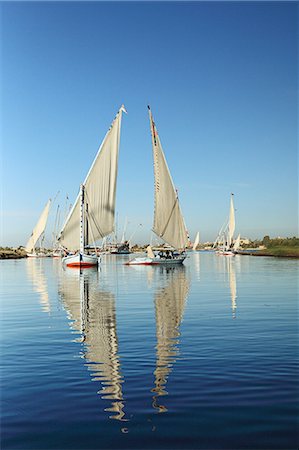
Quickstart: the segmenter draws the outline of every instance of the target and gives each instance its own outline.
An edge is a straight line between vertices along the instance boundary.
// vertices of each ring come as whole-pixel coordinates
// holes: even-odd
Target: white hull
[[[80,253],[74,255],[70,255],[62,259],[63,264],[68,267],[78,268],[89,267],[97,266],[98,264],[98,258],[97,256],[81,254],[83,255],[78,254]]]
[[[171,258],[159,258],[155,257],[155,258],[144,257],[136,258],[124,264],[129,265],[173,265],[182,264],[186,257],[186,255],[181,256],[180,254],[180,256]]]
[[[32,258],[42,258],[47,257],[50,255],[44,254],[28,253],[27,252],[27,257]]]
[[[235,253],[231,251],[224,251],[218,250],[220,251],[216,251],[215,253],[220,256],[235,256]]]

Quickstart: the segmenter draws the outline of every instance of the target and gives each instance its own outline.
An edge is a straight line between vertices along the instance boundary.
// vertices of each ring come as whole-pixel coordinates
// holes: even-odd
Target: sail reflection
[[[155,387],[151,390],[154,393],[152,406],[160,413],[168,411],[161,401],[160,397],[169,394],[165,388],[168,378],[174,364],[179,356],[179,339],[180,333],[179,329],[183,316],[185,305],[189,290],[189,281],[186,276],[186,270],[184,266],[178,266],[172,268],[160,267],[161,271],[168,283],[167,286],[161,289],[156,293],[155,300],[156,330],[157,343],[156,348],[156,368],[154,372],[155,380]]]
[[[49,314],[51,311],[50,298],[49,300],[48,288],[43,265],[44,261],[43,258],[26,258],[26,264],[27,274],[33,285],[35,292],[39,294],[39,299],[42,311]]]
[[[83,350],[82,357],[87,361],[86,365],[91,374],[92,380],[101,384],[101,388],[98,392],[102,399],[110,400],[111,405],[104,410],[112,413],[108,418],[125,421],[124,402],[122,391],[122,385],[123,381],[118,353],[118,342],[116,326],[115,298],[113,294],[98,288],[98,273],[97,269],[85,269],[80,272],[66,269],[62,275],[60,294],[69,317],[72,329],[80,334],[79,340],[83,343]]]
[[[236,302],[237,294],[236,276],[235,271],[235,259],[234,261],[230,258],[226,258],[227,264],[227,270],[229,278],[229,282],[231,299],[231,302],[232,316],[234,320],[236,318],[236,314],[237,304]]]

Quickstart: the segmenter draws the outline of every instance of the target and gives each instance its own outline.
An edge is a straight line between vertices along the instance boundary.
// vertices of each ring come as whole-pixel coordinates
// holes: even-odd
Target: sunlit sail
[[[64,263],[70,267],[86,267],[93,266],[98,264],[98,259],[96,255],[90,255],[85,252],[87,246],[91,245],[95,245],[95,242],[110,234],[114,229],[116,186],[118,167],[118,159],[122,113],[126,111],[122,104],[101,145],[86,177],[84,182],[80,187],[80,191],[72,208],[60,233],[59,240],[60,245],[70,252],[78,252],[75,254],[71,254],[64,259]]]
[[[148,248],[148,258],[135,258],[126,264],[160,265],[161,264],[182,264],[186,257],[185,250],[189,245],[189,238],[179,202],[178,193],[175,187],[169,170],[155,123],[149,106],[149,110],[150,128],[151,132],[154,167],[154,191],[155,197],[153,227],[154,233],[167,244],[170,248],[155,254]]]
[[[39,240],[42,241],[47,223],[51,204],[51,199],[49,199],[39,218],[37,223],[36,224],[26,245],[25,249],[27,253],[27,256],[33,257],[42,256],[42,254],[37,254],[36,251],[37,243]],[[39,247],[41,248],[42,247],[42,243],[40,241]]]

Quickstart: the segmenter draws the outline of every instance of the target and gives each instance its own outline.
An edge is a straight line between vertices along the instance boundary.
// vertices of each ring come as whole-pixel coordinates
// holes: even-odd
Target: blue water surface
[[[298,260],[248,256],[225,257],[206,252],[190,252],[183,266],[174,268],[123,265],[128,256],[104,256],[99,269],[63,270],[60,259],[48,258],[0,261],[1,283],[1,445],[2,450],[84,449],[298,449],[298,293],[297,288]]]

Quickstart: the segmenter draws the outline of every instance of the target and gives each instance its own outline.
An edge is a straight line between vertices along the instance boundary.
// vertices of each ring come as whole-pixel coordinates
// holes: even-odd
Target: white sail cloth
[[[195,240],[193,246],[193,251],[195,251],[199,243],[199,232],[197,232]]]
[[[149,111],[150,121],[152,140],[154,165],[155,185],[155,205],[153,231],[167,243],[177,249],[186,249],[189,240],[184,220],[181,212],[177,193],[170,174],[156,127],[150,110]]]
[[[51,199],[49,199],[35,227],[32,232],[32,233],[26,245],[25,249],[27,253],[34,251],[36,243],[43,233],[46,227],[47,222],[51,203]]]
[[[233,201],[233,194],[231,194],[230,205],[230,211],[228,229],[228,246],[230,247],[232,242],[235,229],[235,213]]]
[[[122,112],[126,112],[123,105],[118,112],[101,145],[84,182],[85,208],[86,215],[89,225],[84,228],[88,230],[85,236],[84,242],[85,246],[103,238],[112,232],[114,228],[115,202],[118,165],[118,157],[119,149]],[[78,195],[75,203],[60,233],[59,242],[70,251],[78,250],[80,246],[80,195]]]

